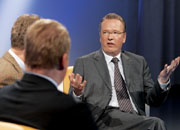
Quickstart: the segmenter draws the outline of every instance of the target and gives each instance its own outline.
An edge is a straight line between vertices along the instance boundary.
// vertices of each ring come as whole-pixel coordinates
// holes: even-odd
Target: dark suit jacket
[[[111,84],[109,72],[107,66],[104,55],[101,50],[100,50],[87,55],[82,57],[76,60],[74,67],[74,73],[78,73],[82,75],[83,79],[87,80],[87,83],[85,87],[84,92],[82,96],[82,100],[86,102],[91,106],[91,110],[94,116],[95,120],[97,120],[101,115],[104,111],[108,105],[111,99],[112,95],[112,86]],[[168,94],[168,91],[166,91],[162,90],[157,82],[154,84],[153,80],[152,80],[148,65],[143,57],[126,51],[122,51],[121,55],[123,67],[126,83],[127,88],[138,111],[140,115],[144,115],[145,113],[145,103],[146,103],[151,106],[156,106],[161,104],[166,98]],[[70,93],[72,93],[72,86],[70,89]]]
[[[8,51],[1,57],[3,58],[0,58],[0,88],[7,85],[15,83],[16,80],[20,80],[21,79],[23,75],[23,71],[22,70],[14,58],[10,55]]]
[[[92,130],[96,129],[90,112],[86,105],[83,103],[78,103],[74,101],[72,97],[61,92],[57,90],[57,89],[52,83],[45,79],[41,77],[35,75],[29,74],[25,74],[21,80],[12,85],[10,85],[0,89],[0,120],[19,123],[35,127],[44,130],[58,130],[63,128],[66,130],[73,128],[79,130]]]

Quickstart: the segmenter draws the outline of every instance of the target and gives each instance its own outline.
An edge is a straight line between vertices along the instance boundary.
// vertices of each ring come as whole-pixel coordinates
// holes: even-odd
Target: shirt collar
[[[8,51],[10,54],[16,61],[22,70],[25,71],[25,65],[23,61],[10,49]]]
[[[113,57],[113,56],[108,55],[102,50],[103,53],[105,57],[105,59],[107,63],[111,63],[111,61]],[[116,56],[114,57],[116,57],[120,60],[118,61],[121,61],[121,57],[120,59],[121,53],[120,53]]]

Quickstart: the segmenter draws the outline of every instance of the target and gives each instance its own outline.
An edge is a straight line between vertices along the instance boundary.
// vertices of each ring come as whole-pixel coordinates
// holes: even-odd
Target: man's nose
[[[108,40],[113,40],[113,35],[110,33],[108,36]]]

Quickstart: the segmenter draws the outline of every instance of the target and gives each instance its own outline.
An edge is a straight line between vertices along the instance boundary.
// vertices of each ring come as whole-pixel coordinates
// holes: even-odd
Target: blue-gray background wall
[[[25,13],[34,14],[38,14],[40,17],[54,19],[65,25],[69,31],[71,38],[70,65],[74,65],[76,58],[96,50],[100,48],[99,37],[99,23],[102,17],[108,13],[113,12],[117,13],[125,19],[127,26],[127,40],[123,48],[123,49],[145,56],[151,70],[153,79],[156,80],[158,75],[165,63],[169,64],[172,59],[180,55],[180,7],[180,0],[0,0],[0,56],[2,56],[4,52],[10,48],[10,33],[12,25],[18,16]],[[170,130],[178,130],[180,119],[179,109],[180,105],[178,93],[180,80],[179,81],[180,72],[180,68],[177,68],[176,72],[172,75],[171,80],[172,85],[174,86],[167,101],[160,107],[156,108],[151,108],[151,115],[160,117],[166,122],[167,126]]]

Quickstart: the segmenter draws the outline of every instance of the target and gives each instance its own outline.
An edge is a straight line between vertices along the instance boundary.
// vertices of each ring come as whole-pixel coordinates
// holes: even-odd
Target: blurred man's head
[[[23,15],[18,17],[13,26],[11,32],[11,47],[15,49],[23,50],[24,48],[24,37],[28,27],[33,23],[38,20],[40,19],[40,17],[36,15],[32,14],[34,15],[25,14]]]
[[[25,38],[25,61],[26,67],[30,68],[31,69],[39,69],[50,70],[52,69],[61,70],[65,71],[68,65],[68,58],[70,47],[70,38],[67,29],[63,25],[58,22],[54,20],[46,19],[42,19],[37,21],[28,28]]]

